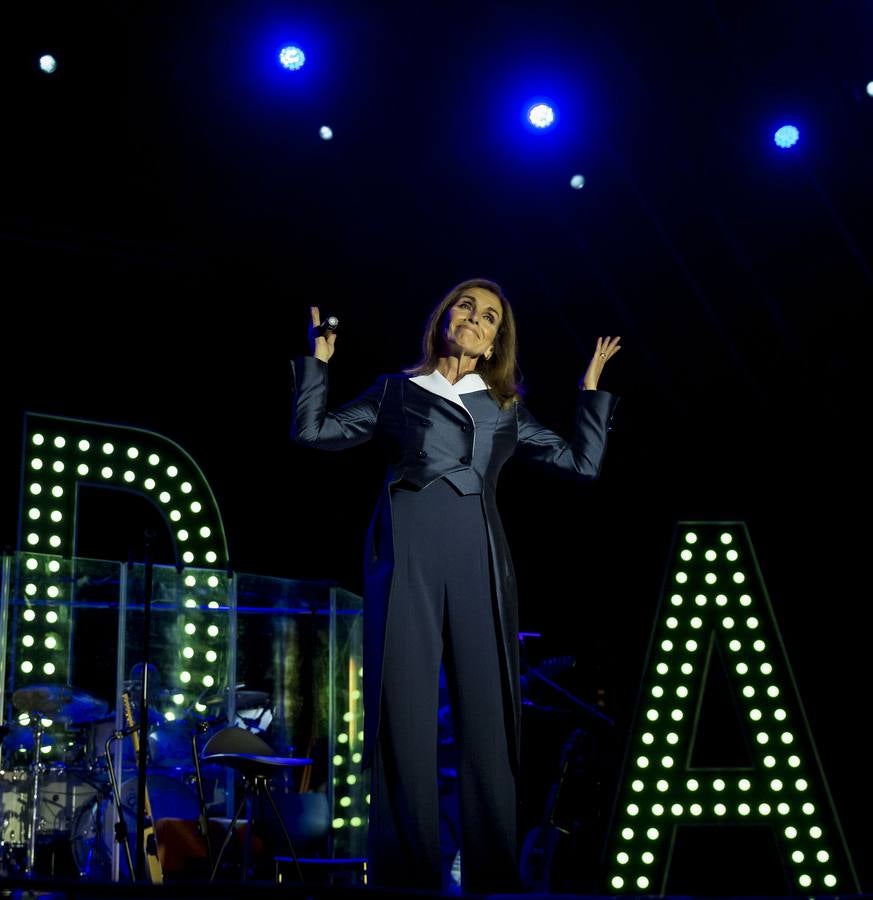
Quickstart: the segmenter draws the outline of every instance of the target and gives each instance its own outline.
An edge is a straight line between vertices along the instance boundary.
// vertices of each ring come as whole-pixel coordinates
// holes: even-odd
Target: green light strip
[[[224,641],[220,631],[223,619],[210,611],[226,604],[227,545],[222,519],[212,491],[197,463],[178,445],[163,435],[126,426],[28,413],[25,426],[19,548],[34,555],[24,562],[30,577],[22,586],[25,602],[15,626],[19,638],[16,686],[40,682],[66,684],[69,675],[70,619],[67,610],[72,602],[70,580],[60,576],[61,561],[73,558],[79,486],[92,485],[135,493],[149,500],[160,512],[173,539],[178,565],[189,567],[184,581],[188,596],[186,614],[180,618],[179,682],[183,704],[186,688],[197,694],[214,683]],[[45,622],[31,614],[44,607],[60,616],[56,622]]]

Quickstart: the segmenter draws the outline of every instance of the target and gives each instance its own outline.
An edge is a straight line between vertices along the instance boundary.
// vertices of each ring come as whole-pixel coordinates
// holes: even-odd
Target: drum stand
[[[29,804],[27,817],[28,831],[25,854],[24,877],[33,878],[35,874],[36,850],[40,827],[40,807],[42,780],[45,766],[42,761],[43,737],[52,722],[82,722],[90,720],[102,713],[105,703],[90,696],[63,685],[44,684],[27,686],[18,690],[13,694],[12,701],[23,717],[29,717],[29,724],[34,736],[33,756],[30,769],[31,781],[28,800]]]
[[[38,712],[32,714],[31,722],[34,733],[34,749],[33,754],[31,788],[29,800],[30,806],[30,820],[25,862],[25,877],[31,878],[34,874],[36,847],[39,825],[40,799],[40,785],[43,766],[41,759],[41,753],[42,737],[45,729],[43,725],[41,716]]]

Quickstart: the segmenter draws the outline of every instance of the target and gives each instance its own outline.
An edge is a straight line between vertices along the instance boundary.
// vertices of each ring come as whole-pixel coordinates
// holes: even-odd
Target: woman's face
[[[473,287],[464,291],[458,299],[447,310],[444,321],[443,336],[448,352],[453,353],[462,352],[468,356],[489,358],[493,352],[495,339],[503,316],[502,304],[498,297],[486,288]]]

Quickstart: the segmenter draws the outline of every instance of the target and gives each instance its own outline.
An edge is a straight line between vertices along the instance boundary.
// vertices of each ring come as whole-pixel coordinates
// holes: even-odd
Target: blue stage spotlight
[[[40,57],[39,62],[39,67],[45,74],[53,74],[57,68],[57,60],[51,54],[45,54]]]
[[[548,103],[542,101],[533,105],[528,109],[527,118],[530,124],[536,129],[543,130],[553,126],[556,120],[556,115],[554,107]]]
[[[795,145],[799,139],[799,131],[794,125],[786,125],[779,128],[774,135],[774,141],[779,148],[786,149]]]
[[[584,187],[585,179],[583,175],[579,174],[574,174],[570,180],[570,186],[574,189],[578,190]]]
[[[300,69],[304,65],[306,58],[304,52],[298,47],[293,45],[289,45],[284,47],[279,51],[278,58],[280,65],[284,68],[290,71],[295,71]]]
[[[320,127],[319,131],[319,135],[321,139],[327,141],[333,139],[333,132],[330,127],[325,125]]]
[[[870,81],[866,86],[866,91],[868,95],[869,96],[873,97],[873,81]]]

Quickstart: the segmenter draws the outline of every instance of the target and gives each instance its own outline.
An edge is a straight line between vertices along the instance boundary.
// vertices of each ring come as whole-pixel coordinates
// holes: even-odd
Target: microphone
[[[313,326],[313,332],[317,335],[326,337],[329,332],[336,331],[340,320],[335,316],[329,316],[318,326]]]

